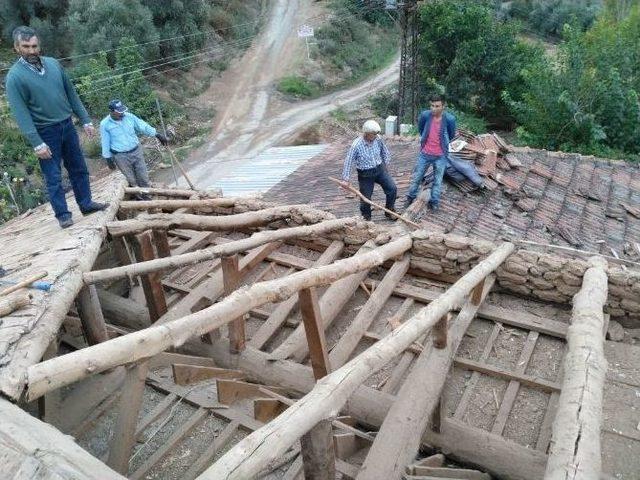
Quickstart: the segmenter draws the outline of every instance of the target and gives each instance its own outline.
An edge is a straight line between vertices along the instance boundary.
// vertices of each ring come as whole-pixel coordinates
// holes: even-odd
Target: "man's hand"
[[[51,159],[52,155],[51,151],[47,145],[44,145],[43,147],[36,150],[35,151],[36,156],[40,159],[45,160]]]
[[[85,134],[88,136],[86,137],[92,138],[96,135],[96,131],[93,125],[92,124],[88,124],[83,126]]]
[[[169,141],[167,137],[160,133],[158,133],[157,132],[156,137],[163,146],[164,146],[168,145]]]
[[[116,170],[116,164],[113,158],[104,158],[105,162],[106,162],[109,169],[112,170]]]
[[[339,182],[340,187],[344,189],[345,190],[350,191],[351,187],[350,182],[346,180],[343,180]]]

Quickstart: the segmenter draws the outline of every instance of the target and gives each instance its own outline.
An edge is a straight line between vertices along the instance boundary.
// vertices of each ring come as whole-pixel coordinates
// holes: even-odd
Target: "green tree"
[[[74,51],[79,54],[101,51],[107,51],[110,65],[115,62],[115,56],[112,50],[116,49],[123,38],[129,36],[134,38],[136,43],[140,44],[142,55],[145,60],[153,60],[158,58],[159,54],[157,41],[159,36],[149,9],[141,4],[140,0],[70,0],[68,12],[68,24],[74,38]]]
[[[515,97],[521,96],[522,71],[525,66],[544,62],[541,48],[524,43],[518,39],[519,28],[512,22],[500,22],[495,18],[492,2],[480,2],[472,0],[437,0],[422,4],[419,11],[419,57],[420,77],[423,81],[422,102],[429,93],[445,93],[449,101],[464,111],[487,118],[494,123],[503,124],[510,122],[509,110],[502,97],[502,92],[508,90]]]
[[[155,102],[155,95],[149,83],[140,70],[139,66],[142,61],[142,57],[139,50],[135,44],[135,40],[131,37],[124,37],[119,45],[119,49],[116,56],[116,72],[119,76],[120,80],[120,92],[119,96],[136,114],[149,121],[155,121],[157,116]]]

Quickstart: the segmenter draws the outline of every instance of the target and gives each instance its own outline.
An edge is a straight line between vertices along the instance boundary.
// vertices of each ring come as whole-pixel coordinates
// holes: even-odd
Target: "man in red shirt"
[[[434,211],[439,210],[439,205],[442,181],[447,164],[447,155],[450,141],[455,137],[456,127],[456,118],[450,113],[445,111],[446,105],[443,96],[433,95],[430,99],[430,110],[423,111],[418,118],[418,127],[421,137],[421,147],[418,159],[412,173],[411,182],[405,203],[406,208],[414,201],[418,194],[421,181],[428,167],[433,165],[435,175],[431,191],[431,196],[427,206]]]

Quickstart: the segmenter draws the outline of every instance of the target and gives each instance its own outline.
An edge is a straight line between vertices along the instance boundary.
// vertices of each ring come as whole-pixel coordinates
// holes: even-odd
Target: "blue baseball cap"
[[[117,99],[114,99],[109,102],[109,110],[112,111],[119,113],[123,113],[127,111],[128,109],[121,100]]]

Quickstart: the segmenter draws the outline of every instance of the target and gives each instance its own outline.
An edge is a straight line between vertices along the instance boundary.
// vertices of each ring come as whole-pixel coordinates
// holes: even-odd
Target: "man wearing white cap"
[[[342,176],[343,188],[348,187],[351,168],[355,164],[358,176],[359,191],[368,199],[372,198],[375,182],[381,186],[386,196],[385,207],[389,210],[395,211],[395,202],[397,194],[397,188],[387,169],[390,158],[389,150],[379,135],[381,129],[379,124],[373,120],[367,120],[362,127],[363,135],[355,139],[345,159]],[[365,220],[371,220],[371,205],[361,200],[360,205],[360,212]],[[389,213],[385,212],[385,216],[390,219],[395,220]]]
[[[127,107],[120,100],[114,99],[109,104],[110,114],[103,119],[100,124],[100,129],[102,149],[102,156],[111,170],[119,168],[127,180],[130,186],[149,187],[149,176],[138,138],[138,133],[150,137],[154,136],[165,146],[168,142],[167,138],[143,120],[128,111]]]

